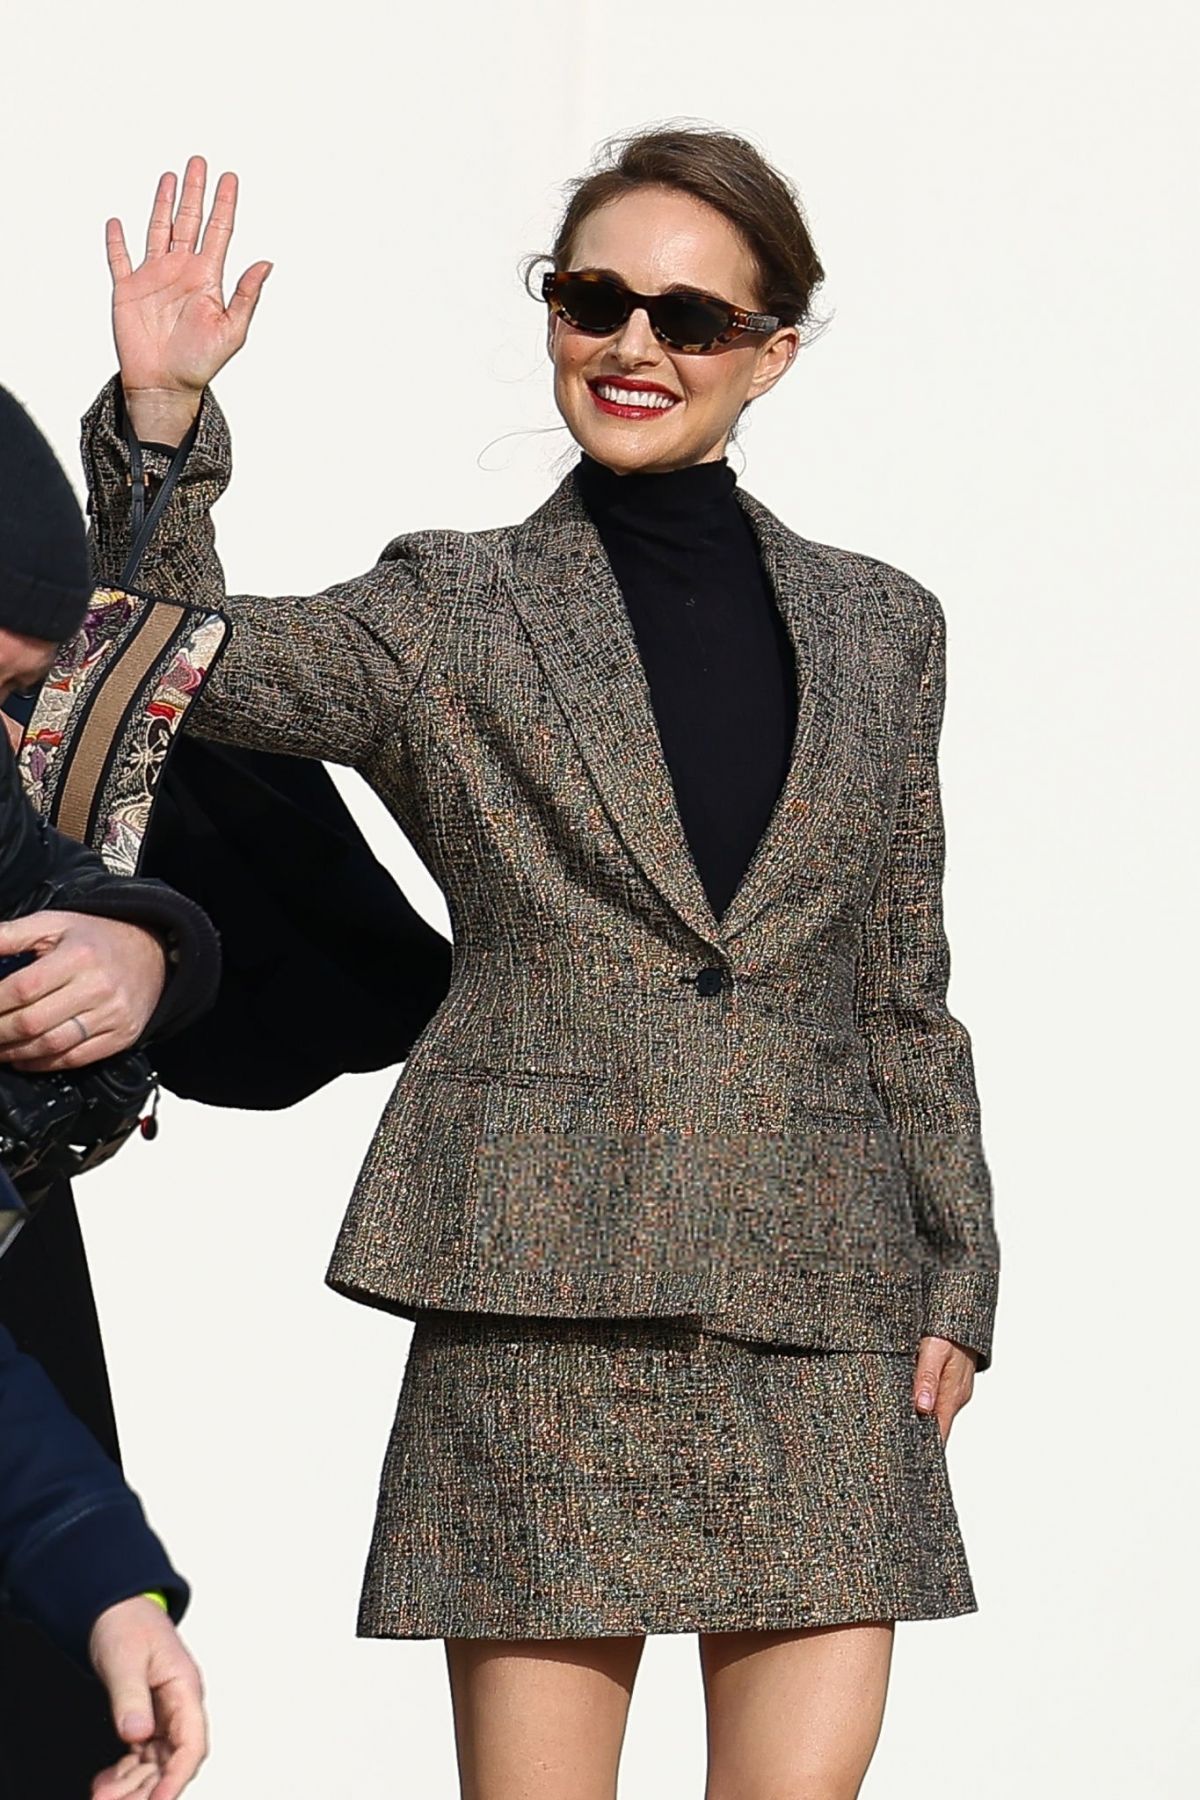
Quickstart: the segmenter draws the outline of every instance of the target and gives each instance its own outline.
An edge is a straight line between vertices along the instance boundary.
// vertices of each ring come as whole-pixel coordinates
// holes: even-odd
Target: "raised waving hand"
[[[160,177],[149,221],[144,260],[134,268],[119,218],[106,221],[107,257],[113,280],[113,329],[126,403],[135,430],[143,440],[176,444],[182,439],[198,412],[204,387],[243,344],[271,264],[260,260],[246,269],[226,306],[223,289],[226,258],[236,213],[238,183],[235,174],[225,172],[218,180],[207,225],[203,221],[207,169],[204,157],[190,157],[176,206],[177,182],[173,171]]]

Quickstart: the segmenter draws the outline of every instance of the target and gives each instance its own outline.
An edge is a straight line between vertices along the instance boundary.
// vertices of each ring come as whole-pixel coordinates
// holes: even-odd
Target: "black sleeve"
[[[202,909],[157,879],[112,876],[96,853],[55,831],[41,820],[23,793],[14,755],[0,746],[0,818],[3,834],[0,850],[0,918],[12,918],[43,910],[65,910],[121,920],[155,930],[165,942],[169,977],[144,1036],[149,1041],[182,1029],[206,1012],[215,997],[221,971],[218,935]]]
[[[321,763],[192,740],[184,734],[168,762],[156,797],[143,866],[198,902],[220,930],[223,974],[217,1001],[201,1020],[163,1047],[155,1062],[164,1086],[176,1095],[213,1105],[269,1110],[290,1106],[343,1074],[388,1068],[402,1061],[447,994],[452,964],[452,945],[420,915],[370,849]]]
[[[173,1620],[181,1619],[189,1601],[189,1586],[174,1569],[162,1545],[146,1521],[140,1502],[95,1440],[67,1406],[38,1363],[19,1352],[9,1333],[0,1327],[0,1603],[38,1624],[85,1669],[91,1628],[100,1614],[119,1602],[156,1589],[165,1594]]]

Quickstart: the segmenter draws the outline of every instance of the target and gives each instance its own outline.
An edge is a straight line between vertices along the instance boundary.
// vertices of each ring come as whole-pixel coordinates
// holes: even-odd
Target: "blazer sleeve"
[[[233,625],[228,644],[188,714],[187,729],[195,735],[238,746],[313,758],[361,768],[369,765],[395,731],[423,666],[432,619],[419,534],[396,539],[364,575],[308,596],[227,596],[209,513],[231,479],[231,448],[227,423],[210,389],[202,397],[196,440],[136,576],[139,590],[225,613]],[[101,587],[118,587],[130,546],[129,461],[119,377],[113,377],[84,416],[81,452],[88,484],[89,542],[93,579]],[[145,448],[145,469],[152,482],[161,481],[170,464],[165,451]]]
[[[889,848],[862,928],[856,979],[856,1016],[869,1053],[871,1081],[895,1129],[908,1178],[915,1225],[924,1253],[923,1335],[943,1336],[977,1351],[980,1371],[990,1365],[999,1265],[990,1176],[981,1141],[980,1116],[969,1033],[947,1007],[950,959],[942,906],[945,841],[938,768],[938,749],[945,699],[945,620],[940,602],[925,590],[930,623],[911,734]]]

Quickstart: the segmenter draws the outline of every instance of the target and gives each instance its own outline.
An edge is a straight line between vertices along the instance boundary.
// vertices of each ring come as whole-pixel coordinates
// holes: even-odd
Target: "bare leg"
[[[708,1778],[704,1800],[856,1800],[877,1743],[883,1717],[894,1636],[892,1621],[778,1633],[751,1632],[708,1634],[699,1640],[708,1719]]]
[[[480,1639],[446,1639],[462,1800],[615,1800],[618,1769],[632,1691],[645,1640],[640,1636],[581,1640],[523,1641]]]

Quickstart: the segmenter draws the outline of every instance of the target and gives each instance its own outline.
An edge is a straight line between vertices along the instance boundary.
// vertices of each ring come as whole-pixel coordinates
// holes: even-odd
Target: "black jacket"
[[[88,1635],[99,1613],[121,1600],[154,1588],[165,1592],[175,1619],[181,1616],[188,1600],[188,1586],[173,1568],[118,1469],[69,1408],[37,1362],[20,1352],[10,1334],[0,1327],[0,1603],[44,1626],[69,1653],[86,1666]],[[167,942],[170,975],[146,1036],[164,1035],[197,1019],[217,992],[220,962],[217,936],[203,911],[158,880],[110,876],[97,855],[45,826],[25,799],[13,755],[0,744],[0,917],[13,918],[49,908],[117,918],[156,929]]]
[[[183,1616],[189,1597],[189,1587],[173,1568],[160,1541],[147,1524],[137,1496],[34,1359],[19,1352],[9,1332],[0,1325],[0,1604],[39,1625],[80,1664],[88,1668],[88,1641],[93,1624],[106,1608],[145,1591],[162,1590],[175,1620]]]

